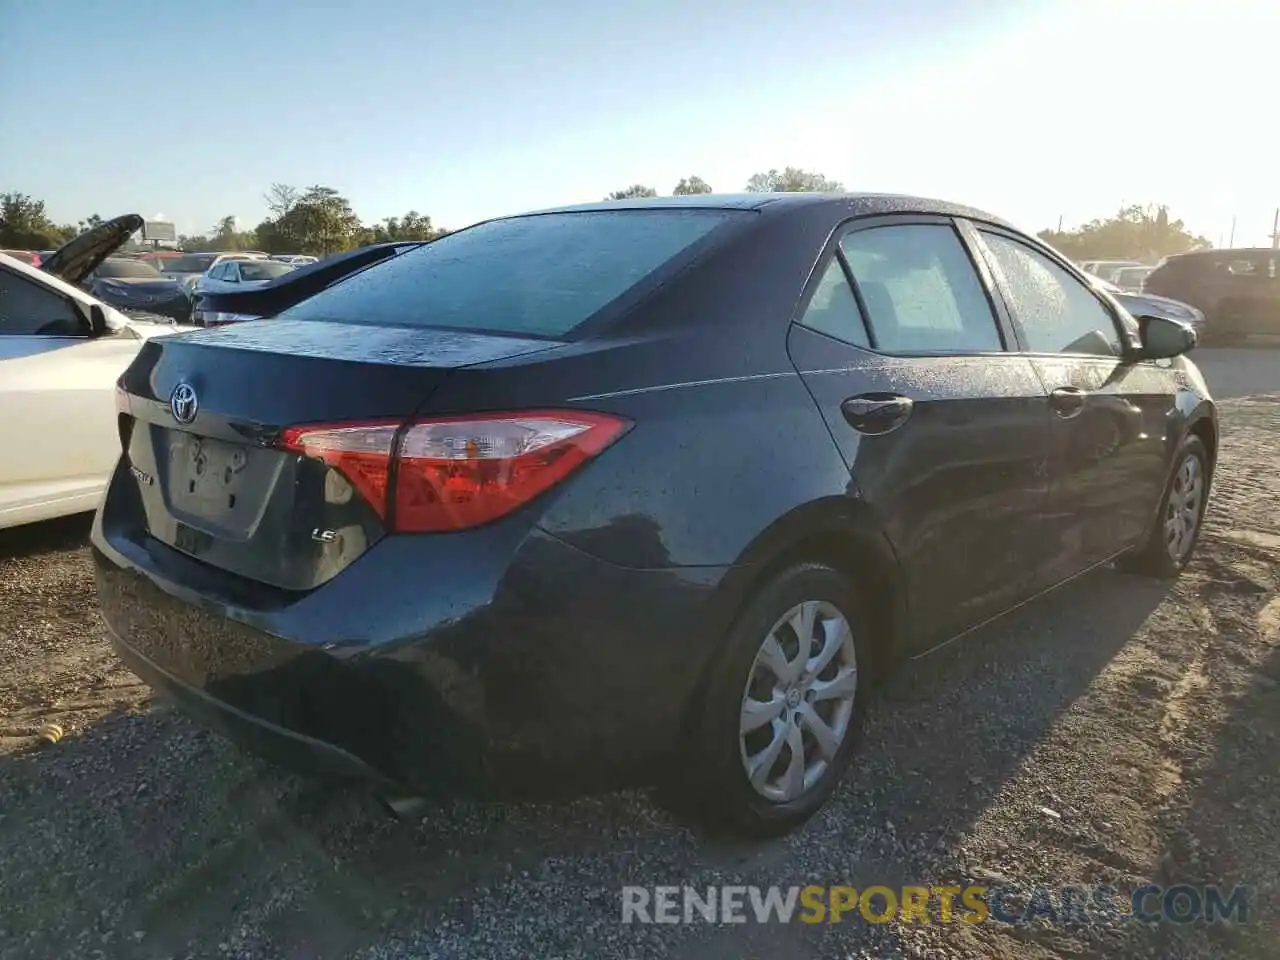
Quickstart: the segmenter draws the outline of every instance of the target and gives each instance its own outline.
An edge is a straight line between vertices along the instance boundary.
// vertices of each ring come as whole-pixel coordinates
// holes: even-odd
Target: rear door
[[[789,349],[851,471],[854,490],[879,513],[906,578],[914,642],[923,645],[946,638],[1002,610],[1028,592],[1043,555],[1039,526],[1047,506],[1050,414],[1044,390],[1028,358],[1005,346],[1013,342],[985,284],[986,267],[977,265],[951,219],[894,217],[855,222],[832,240],[815,270],[789,337]]]
[[[1222,299],[1219,304],[1219,315],[1230,320],[1232,325],[1242,334],[1280,332],[1280,284],[1277,280],[1276,255],[1268,252],[1244,254],[1226,262],[1227,276]]]
[[[1052,415],[1052,516],[1047,530],[1055,549],[1049,577],[1056,582],[1104,560],[1141,540],[1154,517],[1165,483],[1169,452],[1168,426],[1177,422],[1175,404],[1178,372],[1169,360],[1132,362],[1121,356],[1137,331],[1061,261],[1013,234],[983,226],[977,231],[1020,335],[1049,397]]]

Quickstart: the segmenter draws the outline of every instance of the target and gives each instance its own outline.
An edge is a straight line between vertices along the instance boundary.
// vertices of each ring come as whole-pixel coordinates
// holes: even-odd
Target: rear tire
[[[1192,557],[1202,529],[1210,480],[1210,463],[1206,447],[1198,436],[1191,434],[1184,439],[1175,456],[1156,519],[1145,543],[1132,554],[1122,560],[1119,565],[1125,571],[1166,579],[1178,577]]]
[[[754,837],[775,836],[799,827],[827,801],[849,764],[857,739],[871,678],[872,651],[866,620],[855,590],[837,570],[825,564],[808,562],[787,567],[769,580],[743,608],[710,672],[700,711],[690,736],[686,784],[696,788],[690,807],[708,830]]]

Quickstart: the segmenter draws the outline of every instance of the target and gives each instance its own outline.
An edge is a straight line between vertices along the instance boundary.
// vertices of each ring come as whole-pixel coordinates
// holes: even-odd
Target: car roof
[[[1167,261],[1195,258],[1216,257],[1225,257],[1241,255],[1253,256],[1260,255],[1275,255],[1279,253],[1275,248],[1267,247],[1256,247],[1254,248],[1212,248],[1171,255],[1167,258]]]
[[[848,216],[869,216],[902,213],[923,213],[944,216],[958,216],[1013,227],[1002,219],[978,209],[942,200],[907,195],[878,193],[827,193],[795,192],[779,193],[708,194],[611,200],[549,208],[516,215],[529,216],[569,212],[607,211],[625,209],[727,209],[750,210],[771,213],[805,207],[828,205],[834,208],[844,208]]]

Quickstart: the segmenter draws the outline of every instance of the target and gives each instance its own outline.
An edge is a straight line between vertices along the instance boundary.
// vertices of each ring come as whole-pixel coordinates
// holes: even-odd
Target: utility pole
[[[1271,234],[1272,244],[1272,249],[1280,249],[1280,208],[1277,208],[1273,220],[1273,230]]]
[[[1233,214],[1231,229],[1228,244],[1228,248],[1234,248],[1234,237],[1236,226],[1236,216]]]
[[[1057,231],[1058,235],[1062,233],[1063,221],[1063,215],[1060,214],[1058,221]]]

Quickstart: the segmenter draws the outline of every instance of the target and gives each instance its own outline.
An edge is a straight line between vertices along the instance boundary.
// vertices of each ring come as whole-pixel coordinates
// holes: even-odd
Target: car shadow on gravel
[[[86,545],[93,519],[93,513],[85,513],[21,526],[0,531],[0,561],[27,557],[52,551],[75,549]]]
[[[162,956],[327,957],[334,956],[827,957],[856,943],[889,945],[891,929],[864,925],[637,926],[620,924],[621,885],[901,884],[917,881],[990,803],[1039,742],[1162,601],[1165,585],[1101,571],[900,671],[886,686],[871,712],[860,757],[829,805],[796,835],[758,845],[711,841],[633,792],[555,805],[458,803],[430,810],[416,823],[391,822],[360,789],[340,789],[287,774],[251,758],[161,704],[144,715],[110,717],[56,746],[0,760],[0,956]]]
[[[1225,715],[1200,724],[1195,731],[1201,755],[1188,771],[1190,786],[1164,814],[1169,847],[1160,866],[1163,884],[1217,885],[1227,892],[1240,885],[1246,888],[1248,910],[1244,923],[1197,925],[1169,932],[1170,955],[1200,958],[1234,957],[1263,959],[1275,957],[1280,925],[1280,777],[1275,760],[1280,747],[1280,599],[1275,590],[1280,571],[1270,553],[1270,576],[1247,577],[1247,567],[1234,566],[1238,579],[1213,581],[1212,607],[1219,656],[1214,668],[1216,685],[1231,690]]]

